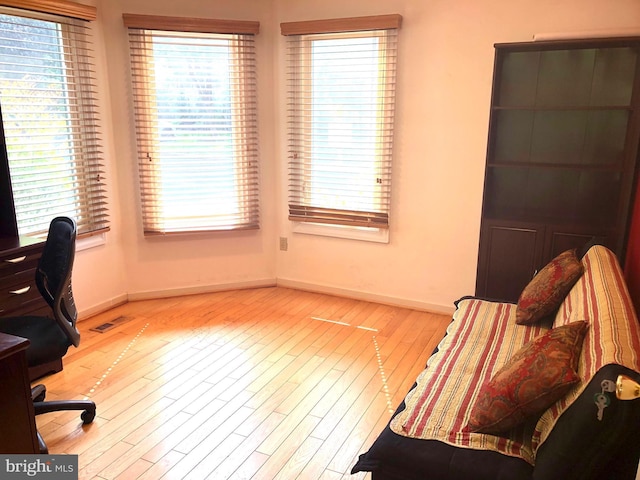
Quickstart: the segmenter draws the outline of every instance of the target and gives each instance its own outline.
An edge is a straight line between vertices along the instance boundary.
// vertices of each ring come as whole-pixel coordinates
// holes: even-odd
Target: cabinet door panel
[[[596,243],[604,245],[611,248],[610,236],[606,232],[598,231],[571,231],[567,229],[549,227],[546,242],[545,254],[543,257],[543,264],[545,264],[564,251],[576,248],[578,255],[584,252],[586,246],[591,243]]]
[[[498,300],[516,302],[522,290],[528,283],[539,265],[544,241],[544,231],[533,228],[525,228],[492,224],[484,224],[482,235],[481,254],[478,279],[477,292],[478,296],[486,296]]]

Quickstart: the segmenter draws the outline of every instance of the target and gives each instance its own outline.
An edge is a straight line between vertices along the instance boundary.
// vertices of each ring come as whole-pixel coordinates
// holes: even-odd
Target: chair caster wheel
[[[94,419],[96,414],[95,409],[91,410],[86,410],[81,414],[81,418],[83,422],[83,424],[91,424]]]
[[[32,388],[31,392],[32,396],[32,400],[35,402],[42,402],[45,400],[46,394],[46,389],[45,385],[41,384],[38,385]]]

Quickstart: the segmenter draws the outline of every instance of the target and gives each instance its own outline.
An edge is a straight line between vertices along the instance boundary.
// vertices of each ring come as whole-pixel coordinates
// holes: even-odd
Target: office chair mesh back
[[[73,297],[71,285],[71,279],[75,253],[76,228],[74,220],[64,217],[59,217],[52,221],[44,248],[38,266],[36,274],[36,284],[42,296],[52,308],[54,315],[60,326],[64,330],[72,344],[79,346],[79,333],[75,327],[77,319],[77,311]]]
[[[29,339],[31,343],[26,352],[30,369],[59,361],[66,353],[70,345],[78,346],[80,338],[79,333],[75,326],[77,314],[71,293],[71,274],[74,257],[76,232],[75,221],[66,217],[59,217],[52,220],[49,230],[49,234],[39,261],[35,276],[35,280],[38,290],[52,309],[53,317],[41,315],[26,315],[14,317],[0,317],[0,331],[9,334]]]

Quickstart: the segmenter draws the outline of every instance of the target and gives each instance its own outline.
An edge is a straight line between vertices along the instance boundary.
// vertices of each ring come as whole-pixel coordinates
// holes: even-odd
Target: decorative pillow
[[[516,311],[516,323],[522,325],[531,324],[552,313],[558,308],[570,290],[584,272],[584,267],[576,255],[576,249],[563,252],[555,258],[541,270],[534,277],[524,289],[519,298]]]
[[[482,386],[471,412],[467,429],[473,432],[496,434],[510,429],[520,424],[528,417],[541,413],[563,396],[580,379],[576,371],[583,341],[588,325],[586,321],[577,321],[551,330],[525,345],[511,357],[507,363],[495,373],[491,380]]]

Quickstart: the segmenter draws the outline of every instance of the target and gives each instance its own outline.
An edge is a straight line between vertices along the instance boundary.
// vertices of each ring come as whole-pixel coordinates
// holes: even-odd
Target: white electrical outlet
[[[288,238],[286,237],[280,237],[280,250],[283,251],[287,251],[288,249]]]

